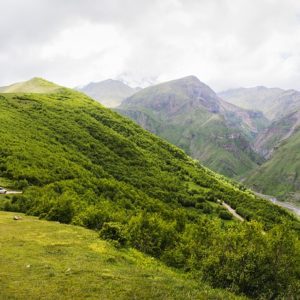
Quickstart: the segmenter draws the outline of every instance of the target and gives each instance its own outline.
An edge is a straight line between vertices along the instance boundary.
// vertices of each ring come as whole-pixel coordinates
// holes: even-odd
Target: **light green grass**
[[[188,278],[183,274],[173,271],[157,261],[134,250],[130,249],[118,250],[108,243],[99,239],[97,233],[79,227],[51,222],[38,220],[37,218],[21,215],[23,219],[18,221],[13,220],[14,213],[0,212],[0,299],[237,299],[239,298],[221,290],[214,290]]]
[[[60,89],[61,88],[60,86],[48,81],[41,78],[40,78],[35,77],[28,81],[16,83],[9,86],[3,87],[0,90],[3,93],[45,93],[54,92]]]

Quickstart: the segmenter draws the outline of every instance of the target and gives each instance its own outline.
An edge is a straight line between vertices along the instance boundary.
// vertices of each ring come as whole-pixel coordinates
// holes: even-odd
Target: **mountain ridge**
[[[51,82],[39,77],[35,77],[29,80],[12,84],[8,86],[0,87],[0,93],[27,93],[25,92],[32,93],[48,93],[55,92],[62,88],[62,87],[52,82]]]
[[[266,121],[261,113],[248,111],[235,106],[222,100],[210,87],[203,83],[195,75],[182,78],[163,83],[143,89],[122,102],[117,111],[134,119],[143,127],[181,147],[189,154],[207,164],[207,166],[226,175],[233,176],[253,168],[260,159],[253,151],[250,144],[253,135],[257,133]]]

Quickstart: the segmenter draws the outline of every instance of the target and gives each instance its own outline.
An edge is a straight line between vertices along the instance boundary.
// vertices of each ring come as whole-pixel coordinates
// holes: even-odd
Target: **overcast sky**
[[[134,85],[158,82],[190,75],[194,75],[218,91],[229,88],[260,85],[300,89],[300,0],[294,0],[65,0],[0,0],[0,29],[0,86],[38,76],[71,87],[109,78],[122,78]]]

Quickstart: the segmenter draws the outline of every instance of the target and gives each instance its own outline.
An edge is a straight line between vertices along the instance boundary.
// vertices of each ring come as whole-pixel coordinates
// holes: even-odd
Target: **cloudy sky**
[[[294,0],[1,0],[0,37],[0,86],[38,76],[71,87],[109,78],[120,78],[128,81],[132,85],[146,84],[150,82],[159,82],[194,74],[218,91],[232,87],[261,85],[300,89],[300,0]]]

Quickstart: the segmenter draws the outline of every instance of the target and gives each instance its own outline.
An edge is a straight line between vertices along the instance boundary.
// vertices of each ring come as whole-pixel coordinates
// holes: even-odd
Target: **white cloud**
[[[194,74],[217,90],[239,86],[264,85],[300,89],[300,2],[296,0],[155,0],[84,0],[1,0],[1,10],[5,13],[0,20],[0,67],[1,71],[0,85],[37,76],[41,76],[64,85],[73,86],[93,81],[122,76],[133,83],[139,83],[144,79],[161,81]]]

